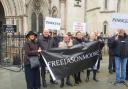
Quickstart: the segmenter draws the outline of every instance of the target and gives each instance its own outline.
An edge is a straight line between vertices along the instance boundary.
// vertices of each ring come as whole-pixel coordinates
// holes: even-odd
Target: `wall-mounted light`
[[[75,0],[75,2],[74,6],[77,7],[81,7],[81,2],[83,1],[79,0]]]

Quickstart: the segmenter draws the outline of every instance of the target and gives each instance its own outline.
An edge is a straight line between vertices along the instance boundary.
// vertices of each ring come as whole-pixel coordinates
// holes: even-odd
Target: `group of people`
[[[100,66],[100,62],[102,59],[102,48],[103,48],[105,44],[103,39],[95,32],[93,32],[89,35],[83,36],[83,35],[80,31],[76,32],[75,37],[74,37],[69,33],[65,34],[61,39],[61,37],[57,37],[56,33],[51,36],[49,31],[46,27],[41,34],[43,35],[39,35],[39,36],[35,33],[31,31],[26,35],[26,41],[24,45],[25,55],[24,60],[25,76],[27,85],[27,89],[40,89],[41,85],[41,79],[43,87],[47,87],[46,78],[46,66],[44,61],[41,55],[42,52],[51,48],[57,47],[64,48],[69,48],[73,46],[73,45],[90,42],[91,41],[98,41],[99,45],[100,54],[95,65],[87,69],[86,76],[86,82],[89,82],[89,78],[91,70],[93,73],[93,80],[97,82],[98,82],[98,78],[97,80],[96,75],[99,70]],[[116,80],[115,84],[120,83],[125,83],[126,75],[126,65],[128,53],[128,48],[126,47],[128,43],[127,37],[124,32],[124,31],[120,30],[119,32],[118,30],[118,35],[113,37],[109,38],[108,45],[110,53],[115,53],[111,55],[109,55],[109,72],[116,71]],[[66,83],[68,86],[72,86],[74,85],[71,81],[70,76],[73,76],[75,83],[75,85],[77,85],[82,82],[81,77],[81,71],[79,71],[79,72],[72,75],[67,76],[66,79]],[[39,58],[40,64],[41,65],[34,68],[31,68],[30,62],[29,59],[32,56],[38,56]],[[60,80],[61,82],[60,86],[61,88],[64,87],[65,78],[64,78]],[[54,82],[51,76],[50,77],[50,83],[54,84],[58,84],[57,83],[55,80]],[[121,69],[121,79],[120,76],[120,72],[119,68],[120,66],[124,68]],[[111,49],[116,50],[116,51],[111,52]],[[114,63],[115,65],[116,66],[112,67]],[[41,73],[41,77],[40,79],[40,75]],[[126,48],[121,48],[124,47]],[[115,64],[114,62],[115,60]]]

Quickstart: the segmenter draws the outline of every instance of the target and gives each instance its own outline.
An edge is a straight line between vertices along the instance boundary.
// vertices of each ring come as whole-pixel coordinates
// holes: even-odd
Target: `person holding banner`
[[[98,62],[100,59],[99,60],[101,53],[101,51],[104,46],[104,42],[103,41],[99,41],[97,38],[97,33],[96,32],[92,32],[90,35],[90,40],[89,38],[90,43],[92,41],[98,41],[99,47],[98,46],[99,52],[99,56],[95,64],[95,65],[90,68],[87,69],[87,71],[86,82],[90,81],[89,80],[90,72],[93,71],[93,80],[97,82],[99,81],[96,79],[97,68],[98,66]]]
[[[70,48],[72,45],[73,47],[73,45],[72,41],[68,35],[64,35],[63,37],[63,41],[59,43],[59,47],[62,48]],[[70,76],[67,76],[66,83],[68,86],[73,86],[70,81]],[[64,79],[61,79],[61,83],[60,86],[61,88],[64,87]]]
[[[108,69],[110,74],[113,74],[111,73],[115,72],[115,61],[114,48],[115,45],[111,45],[111,44],[115,38],[116,34],[114,35],[113,36],[108,38],[107,47],[108,45],[109,51],[108,49],[109,58],[109,62]]]
[[[43,34],[39,36],[38,40],[39,48],[40,46],[42,50],[47,50],[51,48],[55,47],[55,42],[53,38],[49,35],[49,30],[46,28],[45,28],[42,33]],[[40,55],[41,69],[41,74],[43,87],[47,87],[46,81],[45,78],[46,71],[45,67],[46,67],[45,63],[42,57]],[[51,76],[50,77],[50,83],[55,84],[57,84],[55,81],[54,82]]]
[[[38,35],[31,31],[27,33],[29,34],[26,35],[26,39],[27,39],[24,45],[25,54],[24,57],[24,61],[25,75],[27,85],[27,89],[40,89],[40,73],[39,66],[37,66],[33,68],[31,68],[30,56],[31,57],[35,57],[36,56],[38,58],[39,52],[43,51],[38,47],[37,41],[36,43],[37,36]],[[37,59],[33,59],[36,60],[37,60]]]
[[[117,35],[113,41],[112,43],[111,41],[111,45],[114,45],[114,49],[115,61],[115,67],[116,75],[115,79],[116,77],[114,84],[115,85],[122,83],[123,84],[127,86],[128,88],[128,86],[125,81],[126,79],[126,66],[128,58],[128,37],[125,32],[126,31],[122,29],[118,29],[117,32],[118,32]]]
[[[81,32],[79,30],[77,33],[76,31],[75,39],[73,41],[73,45],[82,44],[80,43],[84,42],[84,40]],[[75,83],[78,84],[82,82],[80,76],[80,72],[79,72],[75,74],[74,75]]]

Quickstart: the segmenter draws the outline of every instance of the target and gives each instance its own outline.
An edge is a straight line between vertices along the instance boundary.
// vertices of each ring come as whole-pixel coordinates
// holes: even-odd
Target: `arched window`
[[[104,0],[104,9],[107,10],[108,8],[108,0]]]
[[[38,24],[39,31],[37,32],[41,33],[43,29],[43,24],[44,26],[43,21],[43,15],[40,13],[38,17],[38,22],[39,26]]]
[[[106,21],[104,21],[103,26],[103,33],[106,35],[108,31],[108,22]]]
[[[37,20],[35,12],[33,12],[31,18],[31,30],[35,32],[37,32],[37,23],[36,22]]]

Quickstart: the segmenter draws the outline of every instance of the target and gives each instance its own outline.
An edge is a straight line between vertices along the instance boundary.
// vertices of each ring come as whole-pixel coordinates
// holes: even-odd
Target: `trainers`
[[[120,81],[116,81],[112,84],[115,85],[120,84]]]
[[[128,86],[128,84],[124,81],[119,82],[123,84],[126,86],[127,88]]]

